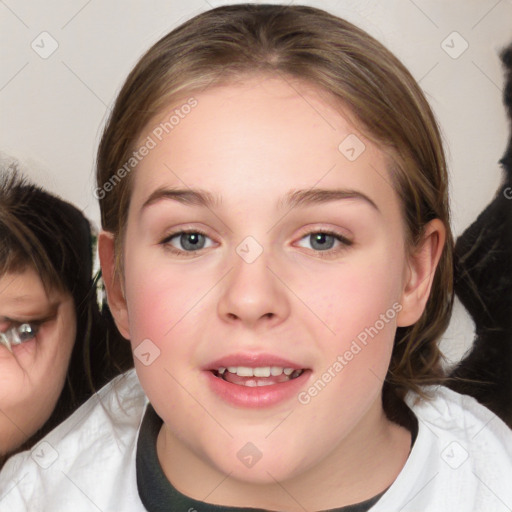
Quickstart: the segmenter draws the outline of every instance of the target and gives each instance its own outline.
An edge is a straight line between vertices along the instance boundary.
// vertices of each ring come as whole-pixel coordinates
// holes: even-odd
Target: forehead
[[[376,145],[362,135],[344,109],[325,94],[306,83],[278,78],[254,77],[243,82],[220,86],[183,98],[152,121],[139,139],[139,147],[145,144],[152,147],[141,160],[133,177],[135,185],[132,200],[139,204],[158,186],[200,186],[221,198],[259,197],[266,200],[295,188],[330,187],[358,188],[380,196],[380,202],[397,201],[388,172],[386,158]],[[195,104],[193,108],[180,108],[193,97]]]
[[[0,307],[5,306],[37,306],[46,304],[55,300],[61,295],[55,290],[51,290],[47,293],[40,278],[34,269],[30,267],[21,272],[0,274]]]

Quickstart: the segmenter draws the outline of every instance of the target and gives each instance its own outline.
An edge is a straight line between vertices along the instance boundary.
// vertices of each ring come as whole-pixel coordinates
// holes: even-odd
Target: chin
[[[270,442],[254,443],[245,441],[241,442],[234,441],[230,448],[215,453],[209,454],[210,464],[219,471],[233,479],[252,484],[274,484],[278,481],[286,481],[296,476],[307,468],[303,455],[304,445],[298,458],[292,452],[296,449],[291,447],[286,451],[280,451],[278,446],[273,446]]]

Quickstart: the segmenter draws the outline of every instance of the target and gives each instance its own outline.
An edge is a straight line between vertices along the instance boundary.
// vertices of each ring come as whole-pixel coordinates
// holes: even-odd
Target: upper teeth
[[[221,367],[218,369],[218,373],[222,375],[225,373],[226,369],[231,373],[235,373],[239,376],[246,377],[261,377],[278,376],[283,373],[288,376],[289,376],[294,372],[294,368],[285,368],[273,366],[259,367],[254,368],[248,367],[240,366],[238,367],[227,367],[229,368]]]

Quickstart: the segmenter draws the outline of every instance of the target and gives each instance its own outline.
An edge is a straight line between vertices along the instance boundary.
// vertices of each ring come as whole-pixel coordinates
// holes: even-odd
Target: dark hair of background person
[[[18,172],[15,164],[11,164],[7,170],[1,169],[0,176],[0,275],[10,272],[21,272],[32,267],[38,274],[46,290],[56,289],[68,293],[73,297],[76,315],[76,336],[63,389],[52,414],[43,427],[12,453],[0,460],[0,468],[7,457],[31,447],[68,416],[97,390],[114,377],[133,366],[130,344],[118,332],[106,303],[100,308],[97,300],[96,281],[93,277],[93,259],[95,243],[90,224],[79,209],[36,186],[29,183]]]
[[[481,212],[476,220],[458,237],[455,248],[455,292],[475,322],[475,337],[470,353],[464,357],[450,374],[449,386],[460,393],[471,395],[498,415],[512,428],[512,44],[501,55],[505,70],[504,102],[507,109],[511,131],[506,152],[500,162],[503,168],[503,179],[492,202]]]

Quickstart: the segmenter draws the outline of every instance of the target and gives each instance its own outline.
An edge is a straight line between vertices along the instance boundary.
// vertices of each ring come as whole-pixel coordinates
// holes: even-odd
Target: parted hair
[[[170,32],[150,48],[131,71],[118,96],[100,142],[97,158],[97,187],[102,188],[130,158],[141,135],[155,116],[192,93],[259,74],[303,81],[337,102],[341,111],[350,113],[362,133],[376,144],[386,155],[393,186],[401,201],[408,250],[412,251],[422,238],[426,224],[434,218],[441,219],[446,229],[446,241],[435,275],[431,292],[422,317],[413,326],[397,328],[391,361],[384,387],[384,396],[402,399],[409,389],[424,395],[420,386],[443,382],[443,373],[438,343],[449,322],[453,303],[453,239],[450,227],[447,168],[440,133],[435,117],[419,85],[400,61],[372,36],[347,21],[316,8],[305,6],[241,4],[219,7],[197,15]],[[102,227],[115,235],[118,269],[122,274],[121,255],[134,171],[119,181],[111,191],[100,198]]]

